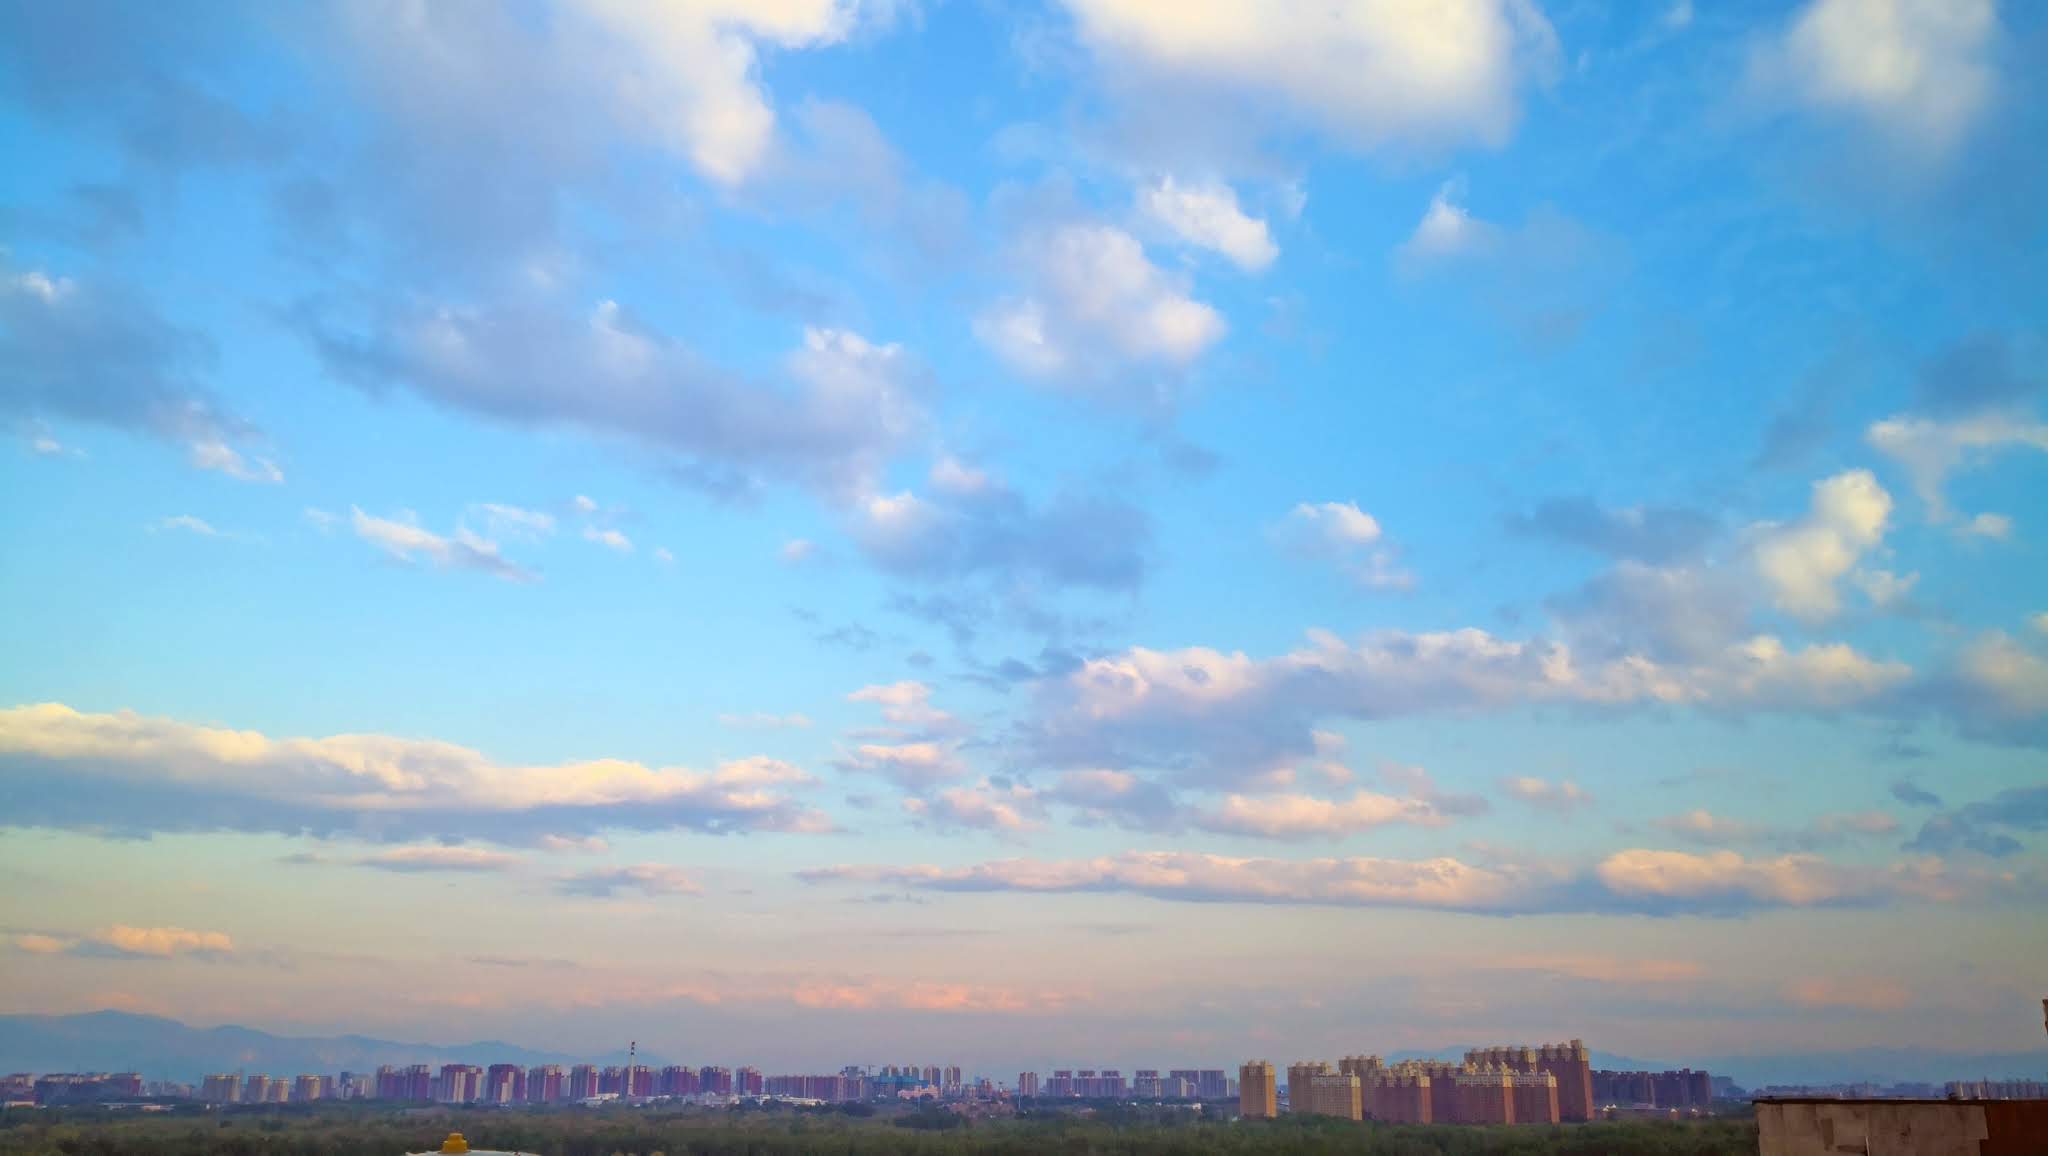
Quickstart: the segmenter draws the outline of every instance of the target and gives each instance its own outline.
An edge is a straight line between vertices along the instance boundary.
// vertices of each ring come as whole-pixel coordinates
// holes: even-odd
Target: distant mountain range
[[[283,1075],[306,1073],[370,1072],[382,1064],[462,1064],[624,1063],[625,1053],[585,1056],[539,1051],[499,1041],[447,1045],[397,1042],[356,1035],[325,1037],[287,1037],[239,1026],[195,1028],[171,1019],[109,1010],[66,1016],[0,1015],[0,1071],[138,1071],[148,1080],[196,1081],[208,1073],[237,1071]],[[658,1064],[662,1061],[643,1055],[640,1062]]]
[[[624,1063],[624,1052],[590,1056],[541,1051],[495,1040],[453,1045],[399,1042],[362,1036],[288,1037],[240,1026],[195,1028],[171,1019],[109,1010],[68,1016],[0,1015],[0,1071],[138,1071],[147,1079],[197,1080],[207,1073],[238,1071],[279,1075],[372,1071],[381,1064]],[[1652,1071],[1687,1066],[1730,1077],[1747,1089],[1772,1084],[1939,1082],[1956,1079],[2048,1078],[2048,1049],[2024,1052],[1960,1054],[1913,1048],[1872,1048],[1784,1055],[1696,1056],[1680,1061],[1646,1060],[1594,1050],[1590,1055],[1595,1068]],[[1395,1051],[1388,1060],[1463,1056],[1465,1044],[1431,1051]],[[639,1060],[658,1067],[665,1061],[642,1053]],[[835,1060],[820,1069],[837,1069]]]

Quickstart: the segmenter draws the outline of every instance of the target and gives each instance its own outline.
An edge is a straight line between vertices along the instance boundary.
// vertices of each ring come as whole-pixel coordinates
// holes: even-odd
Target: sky
[[[831,1071],[846,1063],[1160,1067],[1565,1038],[1652,1059],[1900,1046],[1981,1052],[2038,1048],[2048,859],[2048,9],[1989,0],[1272,2],[743,0],[161,5],[0,3],[0,632],[0,1011],[141,1010],[205,1024],[613,1051],[628,1037],[669,1060]]]

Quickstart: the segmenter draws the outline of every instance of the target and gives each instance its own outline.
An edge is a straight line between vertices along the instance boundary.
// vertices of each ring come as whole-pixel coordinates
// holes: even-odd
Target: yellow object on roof
[[[469,1153],[470,1149],[463,1134],[459,1132],[454,1132],[444,1141],[440,1150],[443,1153]]]

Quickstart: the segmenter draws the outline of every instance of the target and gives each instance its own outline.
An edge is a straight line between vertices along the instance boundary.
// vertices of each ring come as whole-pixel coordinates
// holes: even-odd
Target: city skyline
[[[1327,1057],[1580,1038],[1649,1062],[1892,1048],[1964,1055],[2038,1052],[2039,961],[2048,955],[2048,29],[2048,7],[1984,0],[1761,0],[1745,5],[1363,0],[1331,6],[1118,0],[557,0],[163,4],[86,0],[0,7],[0,555],[0,1013],[135,1012],[292,1035],[538,1041],[573,1052],[743,1053],[769,1071],[887,1047],[996,1073],[1037,1066]]]

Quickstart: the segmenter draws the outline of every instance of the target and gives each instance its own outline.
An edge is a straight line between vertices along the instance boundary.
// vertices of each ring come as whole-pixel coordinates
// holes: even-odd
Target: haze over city
[[[120,1010],[281,1034],[510,1042],[537,1054],[755,1065],[768,1075],[931,1060],[1002,1079],[1063,1069],[1226,1070],[1273,1062],[1576,1040],[1649,1064],[1871,1050],[2038,1056],[2048,925],[2048,99],[2048,9],[1985,0],[1603,5],[1507,0],[1338,6],[899,0],[144,5],[0,2],[0,1011]]]

